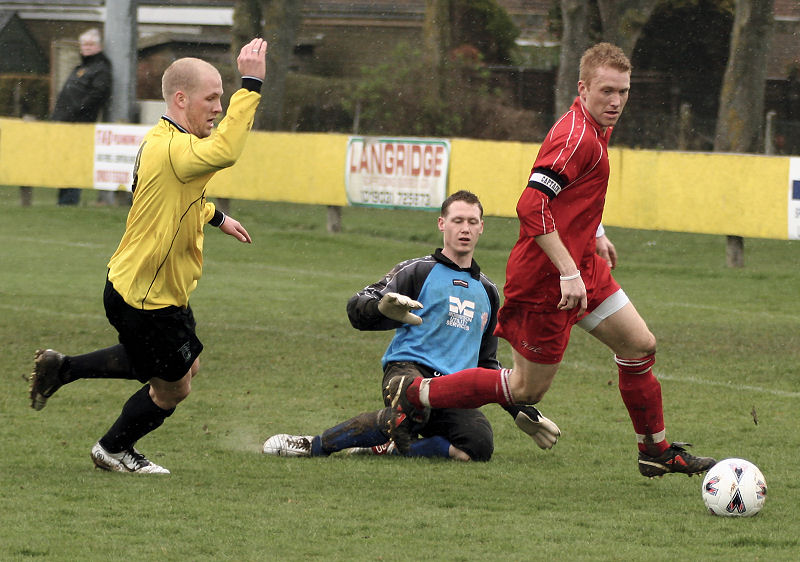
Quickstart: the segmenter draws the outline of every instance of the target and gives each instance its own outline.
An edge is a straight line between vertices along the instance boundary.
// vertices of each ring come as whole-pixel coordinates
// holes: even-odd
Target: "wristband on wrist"
[[[598,226],[596,232],[596,238],[599,238],[605,235],[605,231],[604,227],[601,222]]]
[[[220,211],[221,210],[216,209],[213,217],[208,221],[211,226],[217,227],[221,226],[225,219],[225,214]]]
[[[242,88],[259,93],[260,93],[262,86],[263,82],[264,81],[256,77],[246,75],[242,77]]]
[[[568,281],[576,279],[580,277],[580,270],[576,273],[571,275],[561,275],[560,277],[560,281]]]

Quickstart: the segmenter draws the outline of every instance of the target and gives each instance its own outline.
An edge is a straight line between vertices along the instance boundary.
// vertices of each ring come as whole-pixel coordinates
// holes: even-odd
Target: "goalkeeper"
[[[384,376],[381,389],[396,375],[439,377],[469,367],[501,368],[496,356],[497,338],[493,335],[499,303],[498,289],[480,270],[473,258],[474,249],[483,230],[483,210],[478,197],[468,191],[458,191],[443,202],[437,228],[443,233],[443,247],[430,255],[405,261],[397,265],[379,281],[361,290],[348,301],[347,310],[352,326],[361,330],[395,330],[395,334],[382,358]],[[448,457],[460,460],[489,461],[494,449],[492,426],[479,409],[437,409],[426,411],[413,422],[413,433],[419,437],[410,446],[409,456]],[[263,445],[263,453],[281,456],[325,456],[338,451],[354,448],[381,454],[395,449],[389,441],[388,422],[391,412],[390,403],[384,398],[385,409],[358,415],[315,436],[280,434],[270,437]],[[550,449],[556,442],[561,433],[556,424],[542,416],[534,406],[512,405],[505,408],[512,416],[518,427],[531,436],[540,448]]]

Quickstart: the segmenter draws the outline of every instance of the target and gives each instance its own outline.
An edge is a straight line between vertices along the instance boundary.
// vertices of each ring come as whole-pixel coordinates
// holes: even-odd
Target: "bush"
[[[292,73],[287,74],[284,110],[281,126],[283,130],[299,131],[315,131],[348,133],[352,132],[354,119],[349,98],[356,84],[354,79],[322,77]]]
[[[477,50],[470,47],[461,47],[451,53],[451,57],[443,66],[441,79],[436,75],[419,51],[406,45],[397,46],[390,62],[364,71],[364,75],[352,97],[352,103],[361,103],[360,124],[363,133],[423,136],[458,137],[504,140],[539,140],[548,128],[542,126],[540,116],[534,112],[514,108],[500,90],[490,90],[488,73]]]
[[[512,54],[516,48],[515,42],[520,33],[505,9],[500,6],[496,0],[457,0],[454,4],[453,45],[473,45],[479,50],[486,61],[492,63],[509,64],[512,59]]]

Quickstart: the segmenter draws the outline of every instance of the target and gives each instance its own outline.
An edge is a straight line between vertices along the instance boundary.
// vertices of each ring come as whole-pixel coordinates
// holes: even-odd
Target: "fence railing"
[[[609,153],[612,170],[603,222],[611,226],[779,239],[800,238],[791,217],[793,185],[800,185],[800,158],[774,156],[612,148]],[[208,185],[209,196],[345,206],[345,171],[348,135],[317,133],[271,133],[254,131],[237,165],[218,173]],[[70,124],[0,119],[0,185],[93,188],[95,126],[90,124]],[[515,206],[540,145],[528,143],[451,139],[448,190],[468,189],[480,195],[487,215],[515,217]]]

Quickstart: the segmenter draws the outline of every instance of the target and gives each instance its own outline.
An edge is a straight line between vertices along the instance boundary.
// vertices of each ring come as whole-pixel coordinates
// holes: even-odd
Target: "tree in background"
[[[453,64],[459,65],[468,60],[479,60],[485,63],[509,63],[519,32],[505,10],[494,0],[426,0],[425,20],[423,26],[423,42],[425,49],[422,55],[424,63],[429,70],[421,75],[422,87],[428,90],[426,97],[436,96],[439,100],[430,100],[433,105],[446,105],[461,93],[453,91],[451,81],[454,69],[450,68]],[[462,69],[454,71],[469,82],[470,73],[464,73]],[[459,87],[466,85],[459,81]]]
[[[446,63],[448,55],[452,47],[451,16],[452,0],[426,0],[425,16],[423,26],[423,40],[424,50],[422,55],[424,64],[429,70],[420,77],[426,89],[430,89],[437,98],[445,99],[447,95],[447,83],[444,77],[446,73]]]
[[[646,23],[660,0],[597,0],[603,31],[603,40],[617,45],[630,57]]]
[[[631,97],[623,117],[615,131],[616,143],[632,147],[663,148],[686,150],[712,150],[714,131],[722,80],[728,58],[729,45],[734,11],[733,0],[670,0],[657,6],[643,30],[631,57],[634,69]]]
[[[625,11],[637,11],[630,2],[558,0],[560,11],[554,14],[551,30],[561,38],[562,51],[555,89],[557,116],[565,112],[575,97],[580,55],[588,46],[600,40],[615,42],[622,45],[634,65],[634,90],[624,118],[617,126],[616,140],[629,146],[676,147],[679,138],[684,138],[691,148],[708,150],[712,148],[722,80],[729,54],[729,43],[734,14],[734,0],[644,0],[639,4],[641,11],[651,13],[646,21],[626,16]],[[653,71],[658,81],[651,87],[660,87],[659,96],[666,104],[654,105],[648,95],[648,82],[640,80]],[[621,28],[627,38],[615,38],[612,29],[626,20],[631,24]],[[679,113],[686,108],[686,122],[679,121]],[[614,16],[614,10],[624,10]]]
[[[733,0],[673,0],[659,5],[648,21],[634,50],[632,61],[635,67],[666,74],[671,77],[673,85],[680,89],[682,97],[690,99],[694,110],[699,113],[716,115],[723,75],[728,58],[730,37],[734,14]]]
[[[262,101],[259,105],[254,128],[270,130],[281,129],[287,76],[296,39],[297,30],[301,22],[302,2],[295,0],[235,0],[232,33],[233,37],[232,54],[234,60],[238,52],[237,45],[244,44],[255,36],[261,36],[268,41],[267,70],[267,78],[262,88]]]
[[[767,56],[771,47],[774,24],[774,0],[736,0],[736,8],[728,62],[722,85],[714,146],[714,151],[754,153],[761,152],[764,117],[764,99],[766,78]],[[743,239],[738,236],[727,236],[727,262],[729,267],[740,267],[744,266],[743,253]]]
[[[617,45],[630,57],[643,29],[659,0],[560,0],[561,34],[562,39],[558,73],[555,88],[555,114],[560,115],[567,110],[576,96],[580,59],[584,51],[599,40],[610,42]],[[600,34],[596,33],[596,20],[599,12]]]
[[[516,39],[519,35],[519,31],[504,8],[498,4],[496,0],[426,0],[425,19],[423,29],[426,55],[434,65],[443,64],[452,49],[468,45],[476,49],[487,64],[507,64],[511,62]]]
[[[728,61],[722,84],[714,147],[714,151],[755,153],[762,152],[763,136],[765,86],[767,75],[767,56],[771,47],[774,24],[774,0],[737,0]]]
[[[240,48],[254,37],[262,35],[263,17],[263,12],[262,5],[265,0],[236,0],[233,13],[231,51],[231,59],[234,66]],[[260,120],[258,110],[253,127],[258,128]],[[266,104],[260,103],[259,110]],[[270,70],[268,65],[267,75],[269,76]],[[268,45],[268,49],[272,49],[272,45]],[[233,88],[239,88],[238,84]]]
[[[583,52],[597,40],[599,33],[592,24],[593,20],[599,23],[599,17],[593,18],[593,4],[584,0],[560,0],[560,11],[556,14],[557,18],[554,31],[561,36],[561,46],[559,56],[559,64],[556,78],[554,99],[555,103],[554,114],[559,117],[568,110],[576,96],[579,64]]]
[[[263,36],[269,43],[267,62],[268,66],[268,78],[265,82],[262,91],[265,100],[261,103],[263,119],[261,127],[270,130],[280,129],[283,112],[287,74],[289,70],[292,56],[296,42],[297,32],[302,19],[301,1],[297,0],[271,0],[266,3],[264,14],[265,22]]]

